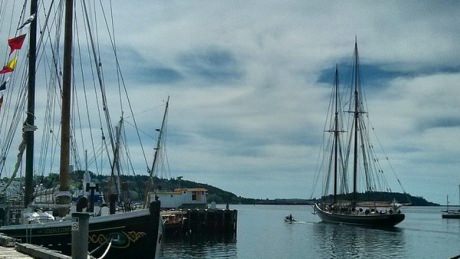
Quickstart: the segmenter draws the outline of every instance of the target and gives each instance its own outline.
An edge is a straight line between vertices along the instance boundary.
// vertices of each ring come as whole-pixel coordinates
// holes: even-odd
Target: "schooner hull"
[[[373,227],[393,227],[405,219],[405,215],[400,213],[390,214],[377,214],[361,215],[341,214],[323,210],[318,204],[315,204],[314,207],[316,213],[320,218],[323,222],[334,223],[340,223],[345,224],[366,226]]]
[[[100,256],[107,248],[110,241],[112,242],[109,251],[105,258],[155,258],[158,249],[161,241],[162,227],[160,215],[160,203],[157,201],[150,203],[150,208],[142,210],[104,216],[95,217],[91,217],[89,222],[88,245],[89,252],[100,247],[93,255]],[[71,221],[65,221],[63,222],[54,222],[42,224],[18,225],[7,226],[0,228],[0,232],[12,237],[17,238],[24,242],[30,243],[43,246],[53,250],[58,250],[67,255],[71,255]]]

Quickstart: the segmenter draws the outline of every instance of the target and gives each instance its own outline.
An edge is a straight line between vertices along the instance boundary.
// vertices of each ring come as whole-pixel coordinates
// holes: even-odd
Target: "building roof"
[[[180,191],[196,192],[207,192],[208,190],[204,188],[177,188],[173,191],[182,192]]]

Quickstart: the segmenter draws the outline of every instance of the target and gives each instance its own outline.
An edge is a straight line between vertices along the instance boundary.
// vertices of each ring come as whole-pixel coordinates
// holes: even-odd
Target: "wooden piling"
[[[206,235],[235,234],[237,227],[237,210],[224,209],[226,210],[218,209],[190,209],[186,211],[167,211],[167,215],[175,214],[178,217],[182,217],[182,224],[179,226],[180,230],[178,230],[178,224],[170,224],[169,226],[166,220],[165,227],[165,236],[188,235]]]

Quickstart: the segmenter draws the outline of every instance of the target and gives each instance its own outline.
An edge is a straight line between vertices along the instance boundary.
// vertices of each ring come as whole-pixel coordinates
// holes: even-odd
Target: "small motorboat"
[[[296,221],[293,217],[291,213],[290,215],[286,216],[284,220],[284,221],[288,223],[292,223]]]

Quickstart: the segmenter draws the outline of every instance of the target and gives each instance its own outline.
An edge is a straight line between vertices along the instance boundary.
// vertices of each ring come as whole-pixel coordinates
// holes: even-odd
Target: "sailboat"
[[[373,196],[379,183],[384,182],[378,180],[379,175],[370,175],[375,171],[382,173],[372,165],[374,158],[369,140],[368,130],[364,117],[363,96],[361,85],[357,42],[355,42],[351,95],[348,112],[352,115],[349,130],[345,131],[343,127],[341,97],[339,87],[339,75],[338,70],[336,66],[334,84],[330,107],[330,115],[328,116],[326,132],[329,136],[326,148],[327,153],[324,157],[324,171],[326,171],[322,199],[314,204],[314,210],[323,222],[349,224],[376,227],[391,227],[403,221],[405,216],[400,210],[400,204],[395,201],[391,202],[375,201]],[[362,184],[366,186],[365,192],[359,194],[358,185],[358,179],[363,179]],[[349,183],[348,168],[351,168],[352,192],[349,191]],[[350,134],[345,146],[342,135],[346,133]],[[332,195],[328,192],[332,188]],[[351,159],[352,165],[348,166]],[[367,195],[371,198],[364,199]]]
[[[68,254],[71,252],[71,239],[72,219],[68,214],[72,204],[69,182],[70,168],[71,126],[71,100],[74,100],[72,96],[73,58],[72,50],[74,19],[74,5],[73,0],[65,0],[65,6],[64,57],[63,62],[62,83],[60,96],[62,97],[61,108],[60,170],[59,179],[60,183],[53,195],[55,200],[55,211],[60,220],[56,220],[37,224],[30,224],[26,223],[14,225],[8,225],[0,227],[0,233],[19,239],[20,241],[39,245]],[[109,258],[155,258],[158,254],[161,241],[161,231],[162,223],[160,215],[160,201],[150,201],[148,208],[127,212],[91,217],[89,221],[89,234],[88,247],[93,257],[103,255]],[[35,95],[36,54],[37,16],[37,0],[32,0],[30,7],[30,30],[29,34],[30,40],[29,46],[28,93],[27,117],[23,130],[23,140],[20,146],[18,161],[26,148],[26,165],[24,203],[25,207],[29,207],[34,198],[33,171],[35,116],[34,105]],[[116,152],[112,161],[112,168],[116,167]],[[46,27],[42,32],[50,33]],[[45,24],[50,16],[48,12]],[[87,8],[83,0],[83,8]],[[108,109],[104,102],[104,110]]]
[[[449,199],[447,195],[446,208],[446,209],[442,214],[442,218],[453,218],[460,219],[460,208],[459,210],[449,209]],[[459,205],[460,203],[460,184],[459,186]]]
[[[146,197],[144,206],[148,204],[148,202],[158,199],[161,203],[161,210],[182,209],[195,209],[199,208],[203,209],[207,208],[207,189],[203,188],[184,188],[179,186],[174,188],[168,189],[162,188],[159,184],[155,185],[153,181],[155,175],[160,178],[167,179],[161,171],[166,171],[166,176],[168,173],[168,167],[166,151],[167,121],[170,97],[168,97],[166,101],[161,127],[157,129],[158,135],[153,160],[150,171],[150,180],[146,189]],[[170,218],[171,213],[163,213],[166,217],[166,219]],[[169,224],[165,224],[165,228],[169,227]],[[178,177],[179,181],[183,177]]]

